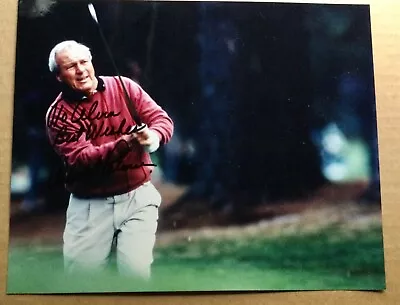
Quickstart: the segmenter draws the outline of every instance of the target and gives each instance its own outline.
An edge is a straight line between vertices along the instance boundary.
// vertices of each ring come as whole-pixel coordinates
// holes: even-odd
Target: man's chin
[[[88,95],[93,91],[92,86],[88,85],[81,85],[79,86],[75,86],[75,91],[81,92],[83,94]]]

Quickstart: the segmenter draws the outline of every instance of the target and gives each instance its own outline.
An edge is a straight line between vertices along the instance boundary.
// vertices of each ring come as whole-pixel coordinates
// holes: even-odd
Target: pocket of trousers
[[[138,190],[135,197],[136,201],[139,206],[144,206],[153,205],[157,207],[160,207],[162,200],[161,194],[159,192],[152,183],[149,183],[142,185]]]

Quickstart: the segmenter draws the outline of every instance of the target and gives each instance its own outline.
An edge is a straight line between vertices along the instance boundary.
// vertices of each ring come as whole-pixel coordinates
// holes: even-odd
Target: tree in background
[[[198,175],[192,193],[209,200],[214,207],[231,207],[241,209],[249,205],[260,204],[270,200],[307,195],[311,191],[325,181],[321,175],[318,153],[310,139],[311,134],[310,113],[312,100],[307,48],[308,38],[307,33],[301,25],[304,17],[302,7],[286,6],[286,7],[263,4],[248,6],[241,4],[232,4],[228,7],[218,3],[212,4],[204,3],[199,6],[200,11],[199,44],[201,55],[199,68],[201,88],[201,97],[197,106],[198,111],[197,152]],[[292,20],[283,26],[281,20]]]
[[[365,195],[364,199],[380,204],[380,186],[375,95],[372,52],[371,32],[369,10],[368,6],[349,5],[345,6],[324,6],[312,5],[307,8],[306,27],[310,34],[309,49],[312,81],[314,85],[313,90],[313,116],[315,128],[321,129],[331,123],[336,124],[347,140],[352,141],[360,140],[367,148],[368,169],[370,182],[370,186]]]
[[[350,82],[340,76],[351,68],[363,67],[357,74],[366,76],[366,101],[371,111],[374,107],[370,100],[372,90],[372,68],[369,64],[368,26],[365,22],[367,10],[352,10],[344,6],[315,6],[296,4],[203,2],[198,3],[106,1],[98,1],[96,7],[101,23],[123,75],[129,70],[127,58],[136,62],[141,70],[141,84],[172,116],[176,125],[176,144],[171,151],[161,150],[160,168],[169,168],[170,182],[190,184],[190,191],[179,202],[202,205],[206,202],[208,208],[237,210],[239,215],[245,207],[279,199],[304,197],[326,181],[321,173],[320,153],[311,140],[312,131],[334,118],[334,109],[345,109],[336,106],[339,92],[344,93],[343,107],[348,106]],[[75,39],[87,44],[92,48],[98,74],[115,74],[85,3],[47,1],[47,14],[34,14],[39,1],[22,1],[18,29],[18,41],[16,85],[17,95],[24,96],[39,86],[48,98],[44,103],[50,104],[58,91],[58,84],[49,74],[46,67],[48,52],[54,44],[63,39]],[[354,24],[362,26],[362,36],[358,35]],[[346,16],[338,21],[331,16]],[[365,126],[376,128],[368,121]],[[80,22],[69,23],[71,18]],[[34,44],[40,38],[41,44]],[[368,113],[367,118],[375,118]]]

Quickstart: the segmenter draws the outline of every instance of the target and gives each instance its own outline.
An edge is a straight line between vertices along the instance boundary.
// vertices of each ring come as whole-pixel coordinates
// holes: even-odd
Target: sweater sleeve
[[[128,153],[130,149],[128,143],[121,139],[103,144],[98,146],[93,145],[87,138],[85,129],[80,122],[71,122],[71,116],[60,103],[56,103],[50,107],[46,115],[46,121],[47,135],[56,152],[67,164],[70,168],[89,168],[99,164],[107,160],[114,160],[122,157]]]
[[[134,100],[137,108],[138,114],[144,123],[159,136],[160,144],[163,145],[169,142],[172,136],[174,129],[174,125],[172,120],[164,109],[155,102],[145,90],[143,90],[141,86],[129,79],[125,78],[126,83],[127,82],[130,89],[130,93]]]

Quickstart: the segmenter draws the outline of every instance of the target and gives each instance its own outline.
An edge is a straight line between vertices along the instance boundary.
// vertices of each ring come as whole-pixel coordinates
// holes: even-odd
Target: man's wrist
[[[147,146],[145,146],[145,150],[150,153],[152,153],[156,151],[159,147],[160,145],[160,139],[157,133],[152,130],[148,130],[150,131],[151,144]]]

